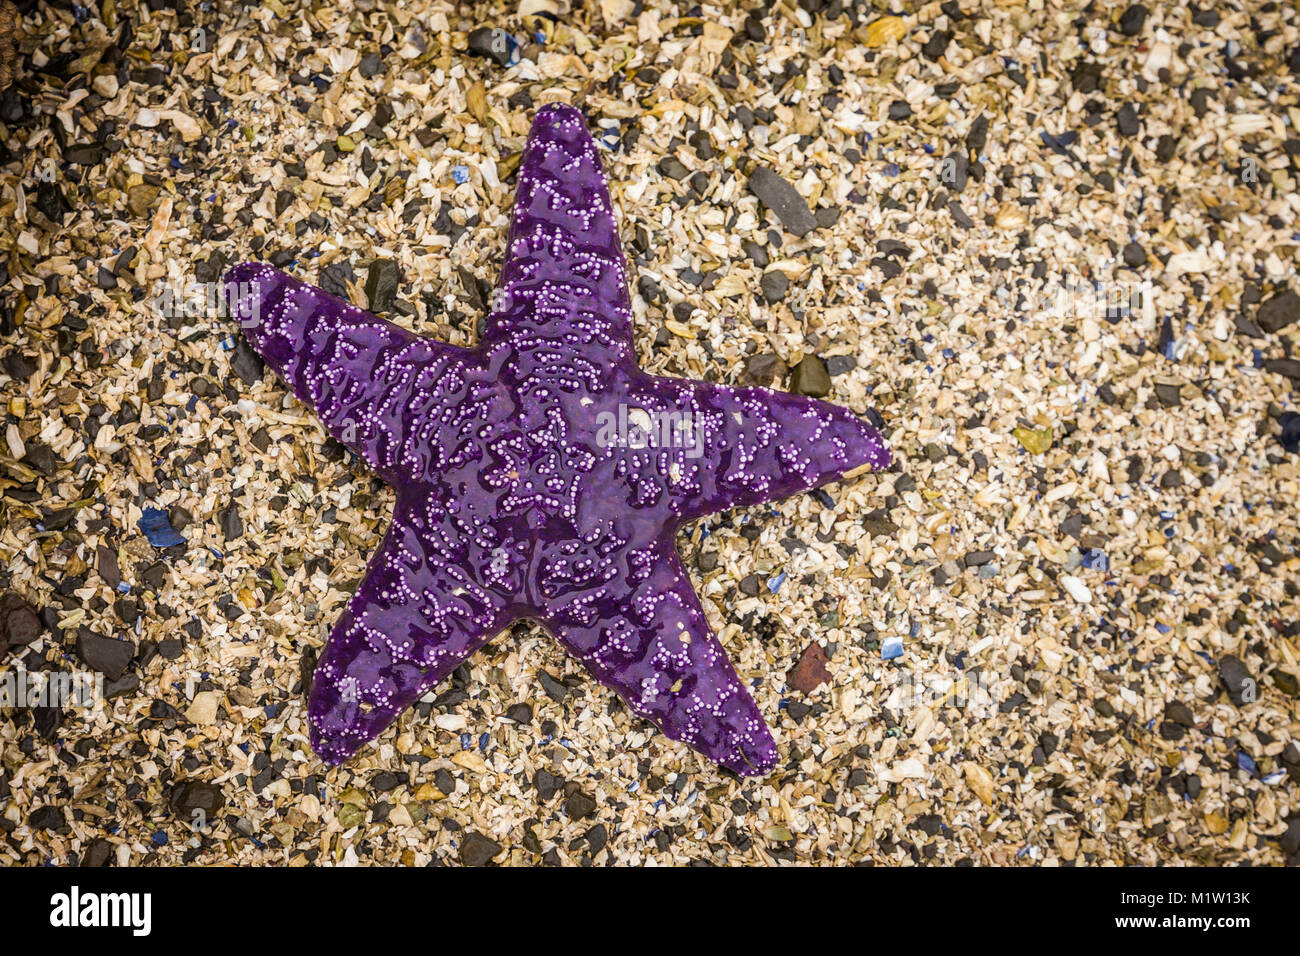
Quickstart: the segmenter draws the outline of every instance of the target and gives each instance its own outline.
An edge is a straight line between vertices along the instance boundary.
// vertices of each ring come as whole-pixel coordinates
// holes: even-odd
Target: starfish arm
[[[308,709],[312,748],[327,762],[337,766],[390,725],[395,718],[511,622],[512,616],[497,593],[477,584],[464,569],[477,563],[449,552],[467,548],[464,542],[424,533],[400,500],[393,523],[367,568],[365,576],[334,627],[314,675]]]
[[[572,107],[556,104],[541,108],[534,121],[520,167],[516,198],[501,281],[484,337],[488,346],[507,344],[530,371],[558,368],[597,387],[613,363],[632,363],[632,316],[624,261],[606,178],[582,113]]]
[[[646,377],[633,391],[631,401],[648,413],[640,418],[651,423],[653,431],[648,448],[657,458],[656,472],[674,513],[682,520],[782,498],[820,486],[864,466],[876,471],[890,466],[893,457],[880,432],[848,410],[819,400],[759,387],[741,388],[686,380]]]
[[[652,721],[670,738],[684,742],[716,762],[741,775],[764,775],[776,764],[777,755],[773,739],[754,700],[743,687],[724,650],[710,628],[674,547],[669,542],[625,553],[626,567],[612,568],[608,586],[590,589],[578,597],[568,597],[549,609],[544,625],[599,681],[618,693],[633,712]]]
[[[327,432],[359,455],[385,477],[392,478],[400,461],[418,452],[419,440],[406,432],[413,418],[405,413],[412,406],[427,406],[448,383],[459,379],[472,364],[468,351],[421,337],[264,264],[248,262],[231,269],[225,276],[225,293],[248,341],[301,400],[315,409]]]

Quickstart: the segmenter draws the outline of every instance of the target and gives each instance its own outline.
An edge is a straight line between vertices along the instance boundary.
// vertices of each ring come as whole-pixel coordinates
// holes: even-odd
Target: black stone
[[[1127,8],[1120,17],[1118,26],[1124,35],[1132,37],[1141,33],[1149,13],[1148,7],[1141,4],[1134,4]]]
[[[1234,655],[1226,655],[1218,661],[1218,671],[1220,679],[1227,690],[1230,698],[1238,706],[1254,701],[1257,697],[1257,687],[1255,679],[1243,662]]]
[[[565,811],[569,818],[575,820],[582,819],[594,813],[597,805],[595,799],[579,790],[575,790],[565,801]]]
[[[112,680],[120,678],[135,656],[136,648],[133,642],[117,640],[111,637],[100,635],[82,626],[79,632],[76,644],[76,652],[79,659],[88,667]]]
[[[400,282],[400,271],[396,260],[377,259],[370,262],[365,287],[370,312],[381,313],[390,311],[395,300]]]
[[[1117,116],[1118,129],[1121,135],[1127,137],[1136,136],[1140,130],[1140,124],[1136,109],[1131,103],[1125,103],[1120,109]]]
[[[247,385],[252,385],[262,380],[265,369],[265,362],[242,335],[236,339],[235,347],[230,358],[231,370]]]
[[[831,384],[825,361],[814,355],[805,355],[792,371],[789,390],[797,394],[815,397],[824,397],[830,392]]]
[[[792,185],[775,172],[759,165],[748,179],[748,187],[768,209],[775,214],[787,231],[799,238],[818,227],[816,219],[804,199]]]
[[[169,792],[168,804],[172,813],[179,818],[188,823],[196,820],[195,811],[201,811],[204,820],[210,824],[215,822],[224,804],[224,797],[219,787],[209,782],[193,780],[183,780],[176,783]]]
[[[243,537],[244,527],[236,505],[232,502],[219,513],[219,521],[225,540],[230,541]]]
[[[461,863],[466,866],[475,867],[487,866],[502,850],[502,846],[495,841],[484,835],[472,830],[464,831],[458,850],[458,855]]]
[[[491,59],[501,67],[508,67],[511,56],[511,47],[509,35],[501,28],[480,27],[470,32],[468,39],[468,50],[470,54]]]
[[[1264,362],[1264,369],[1271,373],[1281,375],[1295,381],[1300,381],[1300,360],[1281,358],[1283,359],[1269,359]]]
[[[1265,332],[1276,333],[1296,322],[1300,317],[1300,296],[1288,290],[1270,298],[1259,306],[1256,316],[1257,323]]]
[[[1133,241],[1125,245],[1122,254],[1123,260],[1125,264],[1132,268],[1138,268],[1146,264],[1147,260],[1147,255],[1145,249],[1140,243]]]
[[[764,298],[770,305],[781,301],[785,298],[789,285],[789,280],[785,273],[778,269],[774,269],[764,273],[760,280],[760,285]]]
[[[66,824],[62,807],[51,805],[45,805],[31,812],[27,819],[28,824],[32,829],[49,831],[58,829]]]

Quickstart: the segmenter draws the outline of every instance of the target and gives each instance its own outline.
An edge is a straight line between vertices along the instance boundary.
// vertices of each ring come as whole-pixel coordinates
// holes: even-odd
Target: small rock
[[[461,863],[466,866],[473,867],[480,867],[488,865],[496,856],[502,852],[502,846],[495,841],[484,835],[472,830],[467,830],[462,837],[458,850],[458,855]]]
[[[1283,448],[1293,454],[1300,454],[1300,414],[1293,412],[1285,412],[1277,418],[1281,429],[1278,439]]]
[[[1171,701],[1166,705],[1164,713],[1165,718],[1186,728],[1195,728],[1195,721],[1193,713],[1187,705],[1178,701]]]
[[[390,311],[397,294],[400,281],[399,267],[395,260],[377,259],[370,262],[365,287],[370,312],[381,313]]]
[[[127,206],[132,215],[140,219],[148,219],[151,215],[160,191],[159,187],[144,183],[130,187],[127,194]]]
[[[824,397],[829,394],[831,387],[830,377],[825,364],[822,359],[814,355],[805,355],[793,369],[790,381],[790,390],[797,394],[814,397]]]
[[[818,687],[830,681],[831,675],[826,666],[827,660],[825,652],[819,643],[812,642],[804,651],[795,665],[787,675],[787,682],[792,688],[805,694],[810,694]]]
[[[1117,122],[1119,133],[1125,137],[1134,137],[1140,132],[1140,124],[1135,107],[1130,103],[1125,103],[1120,109],[1117,116]]]
[[[750,357],[746,360],[742,377],[751,384],[768,387],[785,378],[788,370],[784,363],[775,355],[761,353]]]
[[[1265,332],[1276,333],[1300,319],[1300,295],[1288,290],[1272,297],[1260,305],[1256,314],[1256,322]]]
[[[509,707],[506,712],[506,716],[517,724],[528,724],[532,721],[533,712],[532,707],[526,703],[517,703]]]
[[[950,32],[943,30],[934,30],[922,48],[922,54],[932,61],[936,61],[944,55],[952,38]]]
[[[1156,383],[1154,390],[1157,398],[1164,407],[1176,407],[1181,405],[1181,388],[1176,385],[1165,383]]]
[[[1149,13],[1148,8],[1142,4],[1135,4],[1128,7],[1121,15],[1118,23],[1121,33],[1127,36],[1136,36],[1141,33]]]
[[[1243,662],[1234,655],[1226,655],[1218,661],[1218,674],[1228,693],[1230,698],[1238,707],[1257,700],[1257,685],[1253,676]]]
[[[799,238],[818,227],[816,220],[807,203],[794,187],[777,173],[765,167],[760,166],[755,168],[748,181],[748,187],[768,209],[775,214],[787,231]]]
[[[124,641],[98,634],[82,626],[79,631],[76,646],[77,657],[89,668],[104,675],[111,680],[116,680],[121,677],[135,655],[136,649],[133,642]]]
[[[667,156],[660,160],[657,167],[663,175],[673,180],[678,181],[688,178],[692,172],[679,160],[673,156]]]
[[[1145,265],[1148,260],[1146,252],[1143,246],[1139,243],[1135,241],[1126,244],[1122,252],[1123,260],[1127,266],[1134,268],[1138,268]]]
[[[595,812],[597,804],[593,797],[577,789],[567,799],[565,803],[565,811],[571,820],[583,819]]]
[[[225,540],[230,541],[241,538],[245,530],[236,505],[232,502],[219,513],[219,522]]]
[[[96,838],[87,845],[79,863],[79,867],[99,868],[108,866],[113,857],[113,844],[103,838]]]
[[[62,807],[51,805],[45,805],[31,812],[27,818],[28,826],[34,830],[52,831],[64,826],[65,820]]]
[[[1263,369],[1271,373],[1281,375],[1294,381],[1300,381],[1300,360],[1286,358],[1266,359],[1263,364]]]
[[[508,67],[511,57],[511,41],[507,32],[499,28],[479,27],[468,34],[468,51],[473,55],[491,59],[500,67]]]
[[[176,783],[169,792],[168,803],[173,814],[187,823],[196,820],[195,811],[201,811],[204,820],[209,824],[214,822],[224,805],[224,798],[219,787],[209,782],[193,780],[184,780]]]
[[[14,591],[0,596],[0,655],[4,654],[8,649],[28,646],[38,638],[44,629],[37,609]]]
[[[230,363],[232,371],[247,385],[252,385],[262,380],[265,369],[265,363],[262,358],[241,335],[236,340],[236,345],[230,356]]]
[[[770,304],[774,304],[784,299],[789,286],[789,280],[785,273],[777,268],[764,273],[761,278],[760,285],[765,300]]]

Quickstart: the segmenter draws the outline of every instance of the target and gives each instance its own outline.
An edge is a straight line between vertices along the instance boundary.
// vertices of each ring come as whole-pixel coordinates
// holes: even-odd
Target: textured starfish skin
[[[396,490],[395,516],[358,589],[335,626],[317,669],[308,706],[312,745],[327,763],[342,763],[498,632],[520,617],[537,620],[600,680],[666,733],[739,774],[766,774],[777,761],[772,735],[709,626],[675,548],[675,533],[684,520],[804,492],[864,465],[884,469],[892,459],[879,433],[844,409],[801,396],[646,375],[636,366],[626,271],[604,175],[582,113],[557,104],[538,111],[522,163],[500,290],[481,345],[469,351],[422,338],[262,264],[244,263],[226,274],[227,295],[252,283],[257,311],[243,313],[244,334],[299,398],[316,410],[328,432],[363,458]],[[678,442],[602,441],[599,426],[621,411],[683,416],[694,428]]]

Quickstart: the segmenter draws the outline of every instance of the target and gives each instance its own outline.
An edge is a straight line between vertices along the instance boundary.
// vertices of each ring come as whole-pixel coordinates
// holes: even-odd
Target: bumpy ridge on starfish
[[[891,457],[879,433],[846,410],[798,395],[648,376],[635,365],[626,271],[604,174],[581,112],[557,104],[538,111],[523,159],[502,279],[482,344],[471,351],[424,339],[268,267],[245,263],[227,274],[227,287],[249,341],[302,400],[316,409],[329,433],[369,462],[398,492],[394,519],[359,588],[335,626],[317,670],[309,703],[313,746],[326,762],[342,762],[494,635],[522,616],[538,620],[601,681],[667,734],[740,774],[766,774],[778,759],[771,734],[707,622],[675,549],[674,534],[684,521],[737,506],[761,503],[815,487],[860,466],[886,467]]]

